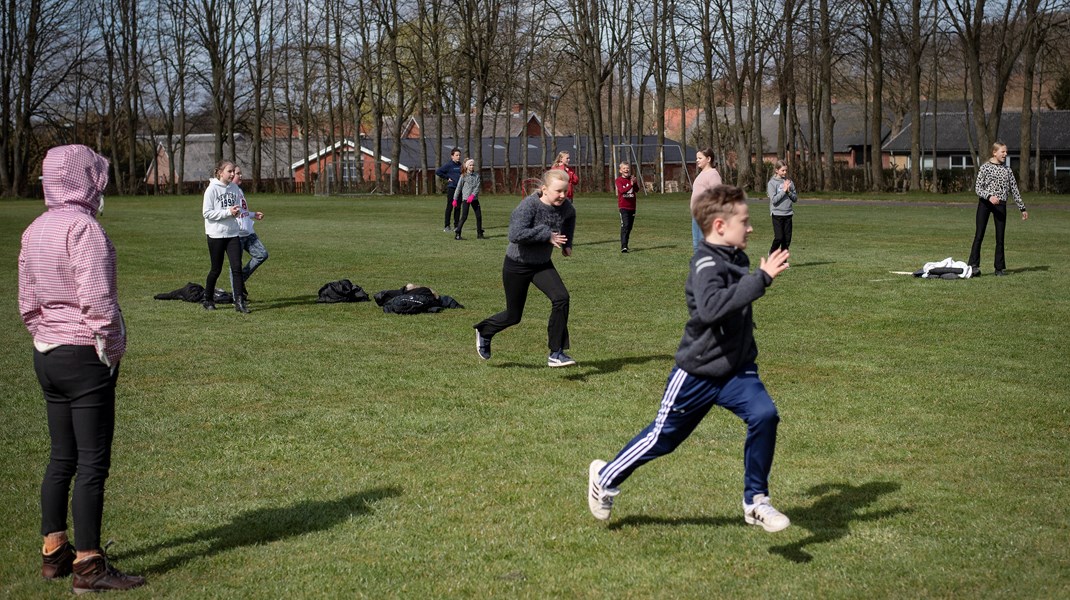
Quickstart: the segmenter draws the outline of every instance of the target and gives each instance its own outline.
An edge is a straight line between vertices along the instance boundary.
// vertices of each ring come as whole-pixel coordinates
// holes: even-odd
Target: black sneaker
[[[145,585],[146,581],[143,577],[125,574],[110,565],[103,549],[101,553],[75,562],[73,566],[72,590],[76,595],[90,592],[121,591],[133,589]]]
[[[994,273],[995,276],[1006,276],[1007,272],[1006,271],[1001,269],[1002,270],[996,270]]]
[[[491,358],[491,337],[486,337],[481,334],[479,330],[476,330],[476,344],[477,352],[481,359],[488,360]]]
[[[76,555],[74,547],[68,541],[60,547],[48,554],[42,553],[42,577],[49,580],[63,578],[71,575],[73,563]]]
[[[621,253],[629,253],[629,248],[625,247],[621,248]]]

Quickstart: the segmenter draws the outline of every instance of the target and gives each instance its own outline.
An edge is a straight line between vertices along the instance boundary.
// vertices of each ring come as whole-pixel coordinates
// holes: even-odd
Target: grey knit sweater
[[[514,210],[510,218],[509,233],[509,242],[506,253],[506,257],[525,264],[542,264],[550,261],[554,247],[550,243],[551,232],[557,231],[568,237],[565,247],[572,247],[575,228],[575,210],[571,202],[566,202],[560,206],[545,205],[540,199],[540,191],[524,198]]]

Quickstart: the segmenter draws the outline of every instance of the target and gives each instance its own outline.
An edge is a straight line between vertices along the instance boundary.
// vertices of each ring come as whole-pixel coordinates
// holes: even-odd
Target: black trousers
[[[628,248],[630,234],[634,224],[635,214],[635,210],[619,209],[621,224],[620,235],[621,249]]]
[[[205,290],[206,298],[214,297],[215,286],[222,269],[223,260],[225,254],[230,265],[233,288],[232,292],[236,298],[245,294],[244,279],[242,267],[242,246],[239,237],[223,238],[212,238],[206,236],[210,255],[211,267],[206,279]]]
[[[459,222],[461,209],[459,200],[457,206],[453,206],[454,196],[456,192],[456,187],[448,187],[445,193],[446,203],[444,221],[444,228],[450,228],[450,217],[452,211],[452,217],[453,229],[457,228]]]
[[[789,249],[792,236],[792,215],[783,216],[777,215],[772,215],[773,240],[770,249],[770,254],[779,248]]]
[[[502,279],[506,297],[506,309],[488,318],[473,326],[485,337],[491,337],[503,330],[520,322],[526,302],[529,288],[532,283],[551,300],[551,309],[548,325],[548,346],[552,353],[569,348],[569,337],[567,327],[570,297],[552,261],[537,265],[528,265],[506,257],[503,266]]]
[[[1007,203],[991,204],[988,199],[979,198],[976,214],[976,225],[975,234],[969,258],[968,264],[978,269],[980,265],[980,258],[981,246],[986,232],[989,216],[993,217],[995,228],[995,247],[994,268],[997,272],[1006,269],[1004,249],[1004,238],[1006,225],[1007,211]]]
[[[464,200],[460,201],[463,205],[460,220],[455,229],[457,234],[460,234],[468,217],[470,207],[475,212],[477,225],[477,232],[479,235],[483,235],[482,216],[481,209],[478,198],[470,203]]]
[[[100,548],[105,480],[109,474],[115,418],[115,387],[118,376],[118,366],[111,370],[100,361],[93,347],[64,345],[44,354],[35,350],[33,357],[35,371],[44,394],[51,445],[50,459],[41,487],[41,535],[67,530],[67,510],[71,484],[74,478],[74,489],[71,510],[73,515],[75,548],[84,552]]]

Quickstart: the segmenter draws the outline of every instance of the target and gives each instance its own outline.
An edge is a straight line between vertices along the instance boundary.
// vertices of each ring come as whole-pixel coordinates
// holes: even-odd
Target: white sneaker
[[[589,507],[592,514],[595,518],[605,521],[609,519],[611,514],[614,499],[621,491],[617,488],[603,488],[598,484],[599,472],[607,463],[602,460],[593,460],[589,467],[588,498]]]
[[[754,504],[748,505],[744,504],[744,513],[746,524],[759,525],[769,532],[777,532],[787,528],[790,524],[789,518],[774,508],[770,503],[768,496],[762,494],[758,494],[753,497]]]

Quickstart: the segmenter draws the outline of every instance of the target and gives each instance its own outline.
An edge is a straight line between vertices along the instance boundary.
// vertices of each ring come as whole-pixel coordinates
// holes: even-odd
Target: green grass
[[[549,302],[533,289],[524,322],[495,338],[493,361],[479,361],[470,325],[503,307],[500,270],[512,197],[484,198],[489,240],[457,242],[442,231],[439,198],[333,199],[259,195],[251,202],[268,217],[256,227],[272,256],[250,282],[251,316],[151,297],[203,278],[208,266],[198,198],[110,198],[103,223],[119,250],[120,298],[131,336],[119,386],[118,423],[103,531],[120,569],[149,576],[149,587],[123,597],[652,598],[1067,597],[1070,593],[1070,376],[1067,365],[1070,210],[1032,206],[1030,221],[1010,220],[1007,234],[1010,277],[934,282],[896,274],[948,256],[965,260],[973,232],[973,206],[799,204],[791,267],[756,304],[761,373],[783,416],[771,484],[776,505],[793,519],[793,527],[776,535],[743,525],[741,507],[743,426],[727,412],[715,410],[678,451],[641,469],[627,482],[609,525],[591,519],[584,500],[588,462],[609,457],[653,418],[686,316],[683,287],[691,247],[685,197],[642,198],[629,256],[618,254],[616,203],[607,196],[580,196],[575,257],[555,260],[572,295],[570,326],[576,368],[546,368],[545,326]],[[16,302],[16,261],[20,232],[43,209],[40,201],[4,201],[0,231],[0,454],[0,596],[67,598],[70,584],[40,581],[37,495],[49,448],[44,412]],[[312,301],[321,284],[345,276],[372,293],[411,282],[429,285],[467,306],[435,315],[387,316],[373,304],[317,305]],[[768,218],[757,203],[750,252],[755,265],[771,239]],[[992,239],[984,247],[983,268],[991,272]]]

